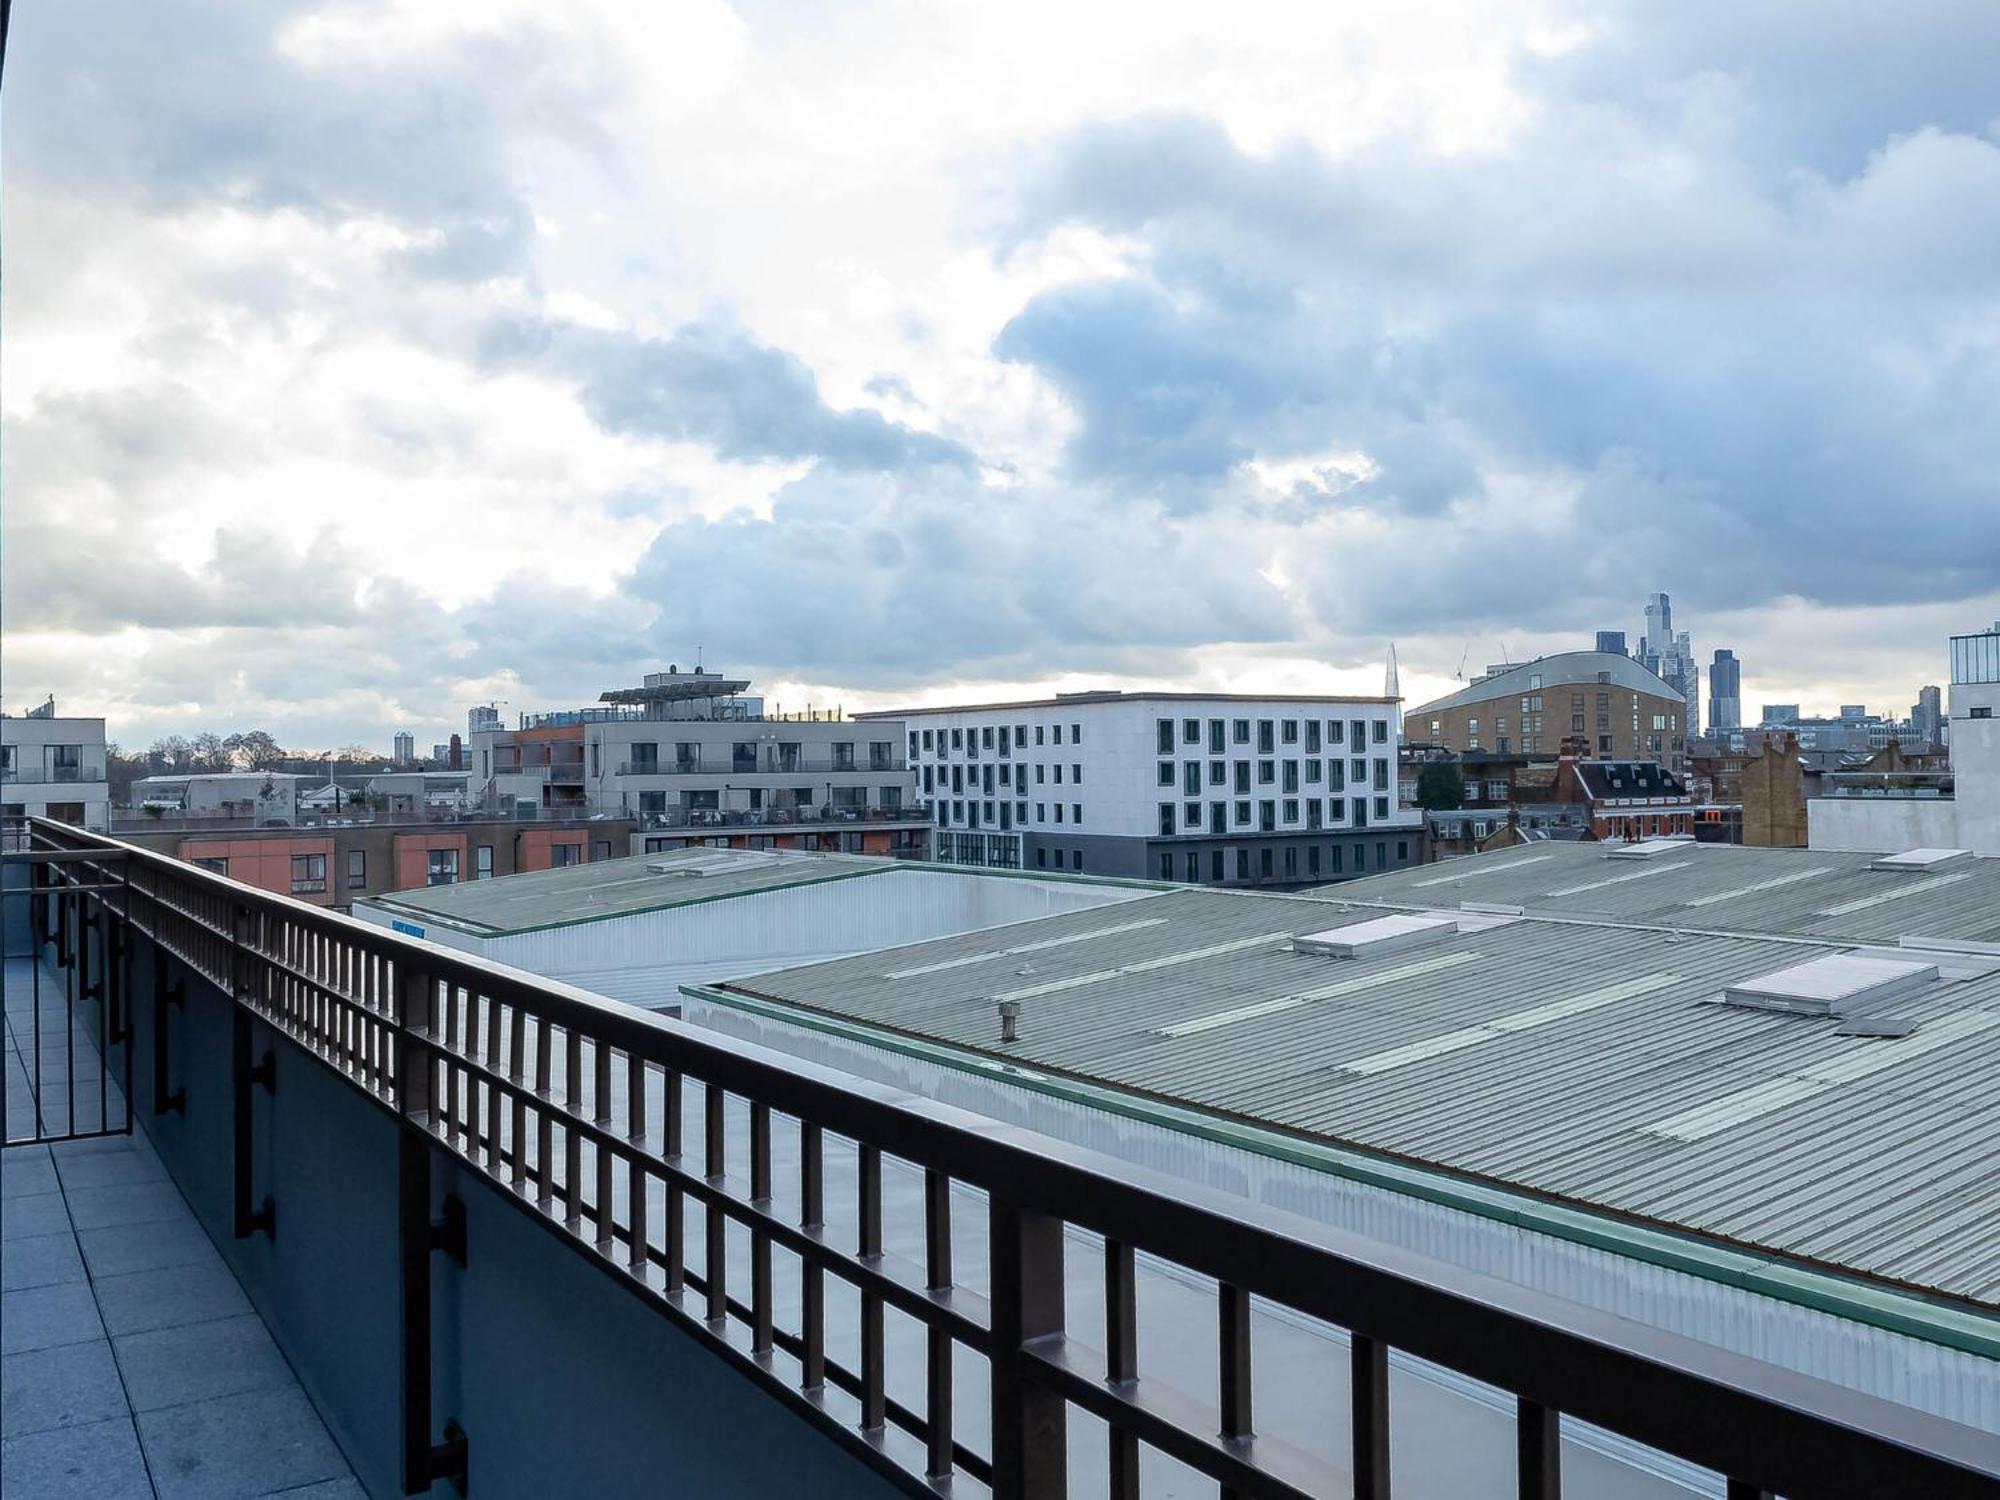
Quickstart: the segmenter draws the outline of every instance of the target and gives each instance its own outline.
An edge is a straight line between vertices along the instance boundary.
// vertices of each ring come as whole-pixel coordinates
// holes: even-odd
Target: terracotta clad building
[[[121,830],[118,836],[263,889],[320,906],[343,907],[367,896],[625,857],[635,851],[633,820],[598,818],[563,822],[496,820],[323,825],[316,828],[244,828],[233,830]]]

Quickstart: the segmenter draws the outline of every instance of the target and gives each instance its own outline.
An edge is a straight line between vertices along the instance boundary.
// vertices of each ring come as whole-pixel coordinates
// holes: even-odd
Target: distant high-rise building
[[[415,761],[415,744],[413,732],[404,730],[396,732],[393,738],[393,760],[396,765],[409,765]]]
[[[1911,719],[1916,744],[1910,748],[1916,749],[1936,748],[1942,743],[1943,705],[1941,688],[1936,685],[1926,685],[1920,689],[1917,701],[1912,710]]]
[[[1732,731],[1741,728],[1740,665],[1732,650],[1720,647],[1714,651],[1709,673],[1709,727],[1712,732]]]
[[[1670,596],[1664,593],[1649,594],[1644,613],[1646,630],[1634,655],[1645,667],[1674,686],[1684,704],[1684,730],[1689,739],[1698,735],[1700,728],[1700,670],[1694,659],[1690,632],[1674,632]]]
[[[1596,633],[1596,650],[1601,653],[1608,653],[1623,656],[1629,655],[1625,631],[1601,630]]]
[[[1801,716],[1800,705],[1796,703],[1784,704],[1763,704],[1760,717],[1760,727],[1781,727],[1797,725]]]
[[[480,704],[471,708],[468,714],[468,740],[482,732],[498,731],[501,726],[501,716],[496,706],[489,704]]]

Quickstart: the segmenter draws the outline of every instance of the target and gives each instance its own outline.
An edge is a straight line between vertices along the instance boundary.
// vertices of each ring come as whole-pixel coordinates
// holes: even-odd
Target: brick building
[[[1688,740],[1684,699],[1671,685],[1636,661],[1604,651],[1556,653],[1521,665],[1495,666],[1459,691],[1407,711],[1404,718],[1405,740],[1459,752],[1490,751],[1499,755],[1556,752],[1565,740],[1576,740],[1594,757],[1622,761],[1653,760],[1676,772],[1685,768]]]

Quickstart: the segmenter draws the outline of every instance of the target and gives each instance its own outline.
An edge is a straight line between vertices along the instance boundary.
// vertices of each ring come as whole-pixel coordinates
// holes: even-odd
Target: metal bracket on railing
[[[264,1056],[248,1073],[248,1082],[263,1087],[267,1094],[275,1096],[277,1081],[277,1070],[275,1049],[267,1052]]]
[[[429,1231],[429,1248],[446,1256],[461,1268],[467,1264],[467,1216],[464,1201],[455,1195],[447,1194],[442,1201],[440,1217],[431,1223]]]
[[[448,1481],[461,1497],[469,1495],[469,1442],[465,1430],[455,1421],[447,1421],[443,1430],[443,1440],[430,1448],[428,1458],[429,1473],[432,1485],[439,1480]]]
[[[267,1194],[256,1209],[245,1216],[236,1238],[246,1238],[251,1233],[262,1232],[270,1239],[275,1240],[275,1202],[273,1197]]]
[[[167,1005],[184,1012],[187,1007],[187,993],[185,980],[177,977],[165,989],[164,1000]]]

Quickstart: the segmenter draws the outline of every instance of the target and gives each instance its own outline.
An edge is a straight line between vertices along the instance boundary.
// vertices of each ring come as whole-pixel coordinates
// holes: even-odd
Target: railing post
[[[153,1112],[155,1116],[171,1113],[186,1114],[186,1088],[172,1088],[170,1084],[168,1020],[169,1009],[186,1009],[185,980],[170,977],[169,961],[164,951],[156,945],[153,952]]]
[[[268,1053],[260,1063],[251,1061],[255,1042],[252,1016],[239,1004],[233,1007],[232,1068],[233,1139],[233,1233],[238,1240],[260,1231],[275,1240],[275,1206],[273,1194],[266,1192],[260,1201],[254,1202],[253,1090],[261,1084],[268,1092],[275,1092],[275,1055]]]
[[[1556,1410],[1523,1397],[1518,1399],[1517,1422],[1518,1492],[1520,1500],[1560,1500],[1560,1416]]]
[[[1381,1340],[1352,1333],[1350,1363],[1354,1500],[1390,1500],[1390,1457],[1388,1347]]]
[[[465,1434],[456,1422],[446,1422],[441,1441],[433,1442],[433,1351],[431,1255],[442,1248],[462,1262],[465,1254],[462,1219],[453,1237],[449,1212],[441,1225],[434,1224],[431,1211],[435,1067],[429,1037],[435,1021],[435,985],[431,976],[399,961],[397,974],[396,1061],[397,1104],[400,1115],[397,1182],[402,1341],[403,1475],[405,1494],[425,1494],[442,1478],[464,1495],[467,1489],[469,1450]]]
[[[991,1318],[992,1492],[1034,1500],[1066,1494],[1066,1403],[1062,1395],[1031,1379],[1025,1355],[1028,1342],[1064,1332],[1063,1227],[1059,1219],[1021,1207],[995,1193],[990,1204]]]

